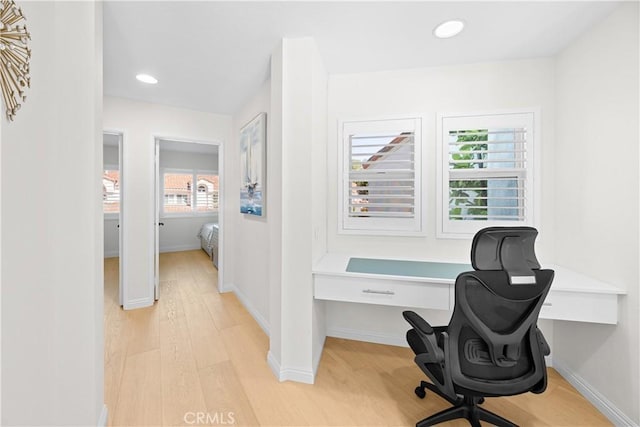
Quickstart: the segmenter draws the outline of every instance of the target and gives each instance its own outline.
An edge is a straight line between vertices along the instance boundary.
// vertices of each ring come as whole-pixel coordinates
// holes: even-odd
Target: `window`
[[[164,172],[163,189],[164,194],[163,213],[170,214],[210,213],[218,211],[219,197],[219,193],[218,176],[213,174],[206,174],[194,172]]]
[[[533,225],[534,190],[533,186],[534,120],[534,112],[466,116],[442,116],[440,120],[441,181],[439,203],[439,236],[444,237],[468,237],[484,227],[498,225]]]
[[[120,209],[120,188],[119,169],[103,169],[103,212],[106,214],[117,214]]]
[[[197,186],[196,207],[198,212],[214,212],[218,210],[218,200],[219,196],[218,189],[218,175],[199,174],[196,178]]]
[[[423,221],[422,217],[420,184],[421,180],[421,122],[419,118],[394,120],[358,121],[343,122],[341,127],[343,144],[342,157],[343,175],[340,199],[341,233],[363,234],[409,235],[421,233]]]

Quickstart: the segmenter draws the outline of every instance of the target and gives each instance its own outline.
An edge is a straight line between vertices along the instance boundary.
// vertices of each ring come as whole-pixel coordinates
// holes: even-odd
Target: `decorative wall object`
[[[31,38],[27,30],[24,16],[21,8],[17,7],[13,0],[1,0],[0,7],[0,85],[6,109],[7,119],[13,120],[22,103],[26,101],[25,89],[30,87],[29,66],[29,61],[31,57],[31,50],[28,46],[28,42]]]
[[[240,204],[240,213],[259,216],[264,216],[265,190],[265,181],[266,177],[265,173],[266,127],[266,113],[261,113],[240,129],[240,171],[241,175]]]

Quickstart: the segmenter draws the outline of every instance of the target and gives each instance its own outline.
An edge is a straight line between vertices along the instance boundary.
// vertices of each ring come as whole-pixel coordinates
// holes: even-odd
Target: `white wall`
[[[165,225],[160,227],[159,246],[160,252],[170,252],[197,249],[201,248],[201,242],[197,235],[202,225],[206,223],[218,222],[218,214],[182,216],[166,216],[161,213],[161,222]],[[218,172],[218,158],[217,154],[183,152],[163,150],[161,141],[159,164],[161,175],[165,169],[181,169]]]
[[[553,76],[554,68],[552,59],[538,59],[384,72],[331,75],[329,79],[328,198],[328,252],[375,257],[404,257],[412,259],[431,259],[455,262],[469,262],[471,240],[436,239],[436,113],[441,112],[469,112],[502,110],[512,108],[540,108],[542,127],[540,160],[542,165],[541,183],[543,196],[540,202],[542,214],[538,226],[540,233],[537,243],[537,252],[543,265],[553,260],[554,199],[554,111]],[[417,114],[422,116],[423,152],[423,194],[426,213],[426,237],[355,236],[338,234],[338,189],[340,173],[338,161],[338,119],[373,119],[391,116],[396,117],[404,114],[410,116]],[[331,336],[358,337],[374,341],[407,345],[404,336],[407,326],[401,315],[402,309],[386,307],[331,302],[326,304],[327,332]],[[448,323],[449,313],[425,310],[424,315],[438,325]],[[548,339],[553,339],[552,323],[542,321],[541,326]]]
[[[102,105],[102,14],[100,2],[27,2],[22,5],[32,37],[31,82],[27,100],[14,122],[8,123],[2,113],[1,132],[2,159],[1,170],[2,223],[0,240],[2,249],[2,425],[98,425],[104,407],[103,392],[103,299],[101,175],[102,161],[101,109]],[[24,188],[41,188],[42,183],[55,179],[59,183],[73,183],[72,203],[55,192],[43,192],[41,198],[24,198]]]
[[[230,201],[231,211],[227,217],[233,230],[232,236],[234,249],[233,253],[234,265],[233,285],[252,314],[268,333],[269,323],[269,223],[272,219],[271,206],[271,188],[267,184],[265,195],[266,202],[265,211],[266,215],[262,217],[241,214],[239,207],[240,175],[239,160],[239,130],[258,114],[262,112],[267,112],[267,153],[271,150],[272,142],[271,137],[270,90],[271,82],[267,80],[253,98],[234,115],[233,128],[233,146],[227,153],[226,179],[230,189]],[[272,164],[267,164],[268,173]],[[273,194],[277,193],[276,189]]]
[[[323,242],[313,243],[314,224],[318,224],[318,235],[324,235],[323,214],[313,214],[312,209],[316,196],[314,192],[324,185],[324,180],[315,183],[314,178],[324,174],[323,162],[316,163],[311,154],[323,152],[322,142],[326,120],[326,110],[327,76],[314,41],[310,38],[284,39],[281,46],[272,57],[272,76],[271,105],[274,151],[277,157],[267,166],[272,167],[281,166],[280,185],[275,191],[281,190],[280,206],[281,235],[272,237],[281,241],[280,259],[274,259],[270,266],[280,270],[280,280],[271,283],[271,314],[269,363],[281,380],[290,379],[305,382],[314,382],[315,362],[314,351],[324,339],[323,330],[313,323],[322,317],[323,305],[314,303],[311,271],[314,255],[323,249]],[[280,313],[280,319],[274,320],[274,313]]]
[[[104,104],[104,129],[117,129],[123,133],[123,164],[121,168],[123,176],[124,206],[124,224],[122,244],[126,258],[124,262],[124,308],[131,308],[147,306],[153,303],[152,269],[153,265],[153,192],[154,178],[153,174],[154,136],[197,141],[229,141],[232,121],[230,116],[220,115],[132,101],[119,98],[105,97]]]
[[[558,56],[556,67],[556,99],[557,103],[556,152],[556,183],[556,261],[560,264],[626,289],[628,294],[620,299],[619,325],[592,325],[570,322],[556,322],[553,357],[629,416],[636,425],[640,423],[638,379],[640,375],[639,276],[638,194],[639,118],[639,57],[638,2],[628,2],[618,7],[609,18],[574,42]]]

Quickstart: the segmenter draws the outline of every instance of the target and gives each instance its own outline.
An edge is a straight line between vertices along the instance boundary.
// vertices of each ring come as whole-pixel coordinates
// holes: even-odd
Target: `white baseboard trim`
[[[265,333],[269,337],[269,330],[270,326],[268,321],[262,315],[253,305],[245,294],[234,284],[230,283],[225,285],[223,289],[234,292],[247,311],[248,311]]]
[[[377,332],[356,330],[347,328],[334,328],[332,329],[327,329],[327,336],[331,337],[354,340],[395,346],[408,347],[405,337],[396,335],[376,333]]]
[[[196,243],[198,244],[175,245],[159,247],[159,253],[174,252],[187,251],[192,250],[201,249],[201,247],[200,243]]]
[[[127,310],[142,308],[149,307],[153,305],[155,300],[154,297],[147,297],[143,298],[135,299],[133,300],[124,302],[123,307],[126,311]]]
[[[287,381],[291,381],[309,384],[313,384],[315,380],[315,376],[313,372],[292,368],[283,368],[270,351],[268,352],[267,361],[269,366],[276,377],[280,382]]]
[[[107,427],[108,417],[108,409],[106,405],[107,404],[104,404],[99,418],[98,420],[97,427]]]
[[[571,370],[565,363],[557,359],[554,359],[554,369],[573,386],[607,418],[616,426],[621,427],[638,427],[638,424],[632,420],[604,396],[589,384],[586,380],[576,373]]]
[[[219,292],[221,293],[225,293],[232,292],[235,285],[234,285],[230,283],[223,283],[219,288]]]
[[[275,377],[279,380],[280,380],[280,364],[271,351],[269,349],[267,357],[267,362]]]
[[[113,250],[115,251],[104,251],[104,253],[103,257],[106,258],[118,257],[119,255],[119,251],[117,250]]]
[[[318,371],[318,367],[322,356],[324,347],[326,340],[326,335],[325,335],[322,340],[322,345],[320,345],[319,350],[314,355],[313,366],[312,364],[314,378]]]

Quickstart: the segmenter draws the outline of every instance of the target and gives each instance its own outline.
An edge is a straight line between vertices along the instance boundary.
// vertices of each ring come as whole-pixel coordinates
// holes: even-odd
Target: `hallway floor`
[[[118,258],[105,258],[105,399],[109,412],[109,426],[248,425],[275,426],[413,426],[419,420],[448,406],[446,402],[429,392],[425,400],[418,399],[412,392],[423,376],[414,364],[411,349],[332,338],[327,339],[315,385],[276,381],[266,361],[269,339],[233,293],[220,294],[217,290],[217,271],[205,253],[200,250],[161,254],[160,275],[160,299],[153,307],[129,311],[122,310],[118,303]],[[513,397],[488,399],[483,406],[523,426],[599,426],[612,425],[554,370],[549,369],[549,389],[542,395],[527,394]],[[466,421],[455,421],[444,425],[468,427]]]

